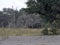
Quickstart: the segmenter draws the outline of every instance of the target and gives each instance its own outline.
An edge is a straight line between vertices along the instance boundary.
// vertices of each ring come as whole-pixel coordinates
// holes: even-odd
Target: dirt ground
[[[60,45],[60,35],[56,36],[11,36],[3,38],[0,38],[0,45]]]

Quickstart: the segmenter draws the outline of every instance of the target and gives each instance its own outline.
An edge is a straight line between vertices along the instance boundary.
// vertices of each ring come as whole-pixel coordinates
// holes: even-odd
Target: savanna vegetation
[[[17,9],[15,10],[11,8],[3,8],[3,11],[0,11],[0,27],[1,27],[0,32],[1,32],[5,34],[4,31],[6,32],[6,34],[8,34],[8,35],[21,35],[21,32],[23,32],[23,34],[22,35],[25,35],[26,34],[26,35],[29,35],[32,34],[32,35],[42,35],[40,34],[40,29],[43,29],[42,32],[44,35],[57,35],[57,34],[60,34],[58,33],[59,31],[58,31],[60,27],[60,0],[29,0],[26,2],[27,8],[23,8],[18,11]],[[19,29],[19,28],[26,28],[25,30],[24,29]],[[28,28],[28,31],[27,28]],[[36,30],[36,33],[35,30]],[[11,32],[8,31],[11,31]],[[7,33],[10,33],[10,34]],[[14,29],[14,28],[16,28]],[[31,28],[29,29],[29,28]],[[3,31],[3,30],[5,30]],[[50,28],[50,29],[49,29]],[[16,34],[15,34],[16,33]]]

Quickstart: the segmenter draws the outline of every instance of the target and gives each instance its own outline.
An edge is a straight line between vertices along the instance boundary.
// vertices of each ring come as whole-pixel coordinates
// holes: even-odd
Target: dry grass
[[[39,36],[43,34],[41,33],[43,29],[35,29],[23,28],[0,28],[0,36]],[[58,32],[60,33],[60,28]]]
[[[40,36],[41,35],[41,31],[43,30],[39,29],[34,29],[22,28],[0,28],[0,36]]]

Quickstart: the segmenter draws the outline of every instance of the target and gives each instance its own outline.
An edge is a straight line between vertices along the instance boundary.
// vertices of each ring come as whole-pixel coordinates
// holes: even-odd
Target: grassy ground
[[[0,36],[40,36],[41,34],[42,29],[34,29],[22,28],[0,28]]]

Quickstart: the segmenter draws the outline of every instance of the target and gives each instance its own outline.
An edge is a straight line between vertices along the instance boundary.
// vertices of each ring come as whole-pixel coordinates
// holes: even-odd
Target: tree
[[[47,19],[45,20],[51,22],[49,23],[56,21],[56,20],[60,20],[60,0],[27,0],[29,1],[25,4],[27,4],[27,8],[25,10],[29,13],[36,13],[40,14],[40,16],[44,18],[45,19]],[[59,16],[59,17],[58,18],[58,16]]]
[[[8,21],[9,19],[8,20],[9,16],[4,14],[3,14],[2,10],[1,12],[0,10],[0,27],[7,27],[8,23]]]
[[[60,20],[60,0],[29,0],[25,3],[27,4],[27,8],[24,10],[30,14],[35,13],[41,14],[39,15],[44,19],[46,19],[46,22],[53,24],[55,21],[58,25],[58,21]],[[53,33],[55,32],[53,31],[52,31]]]
[[[8,21],[9,23],[13,23],[14,26],[12,27],[15,27],[17,22],[18,16],[18,11],[11,8],[3,8],[3,12],[6,16],[10,16],[8,18],[9,20]],[[12,20],[13,20],[13,21],[12,22]],[[10,25],[11,27],[11,24]]]

